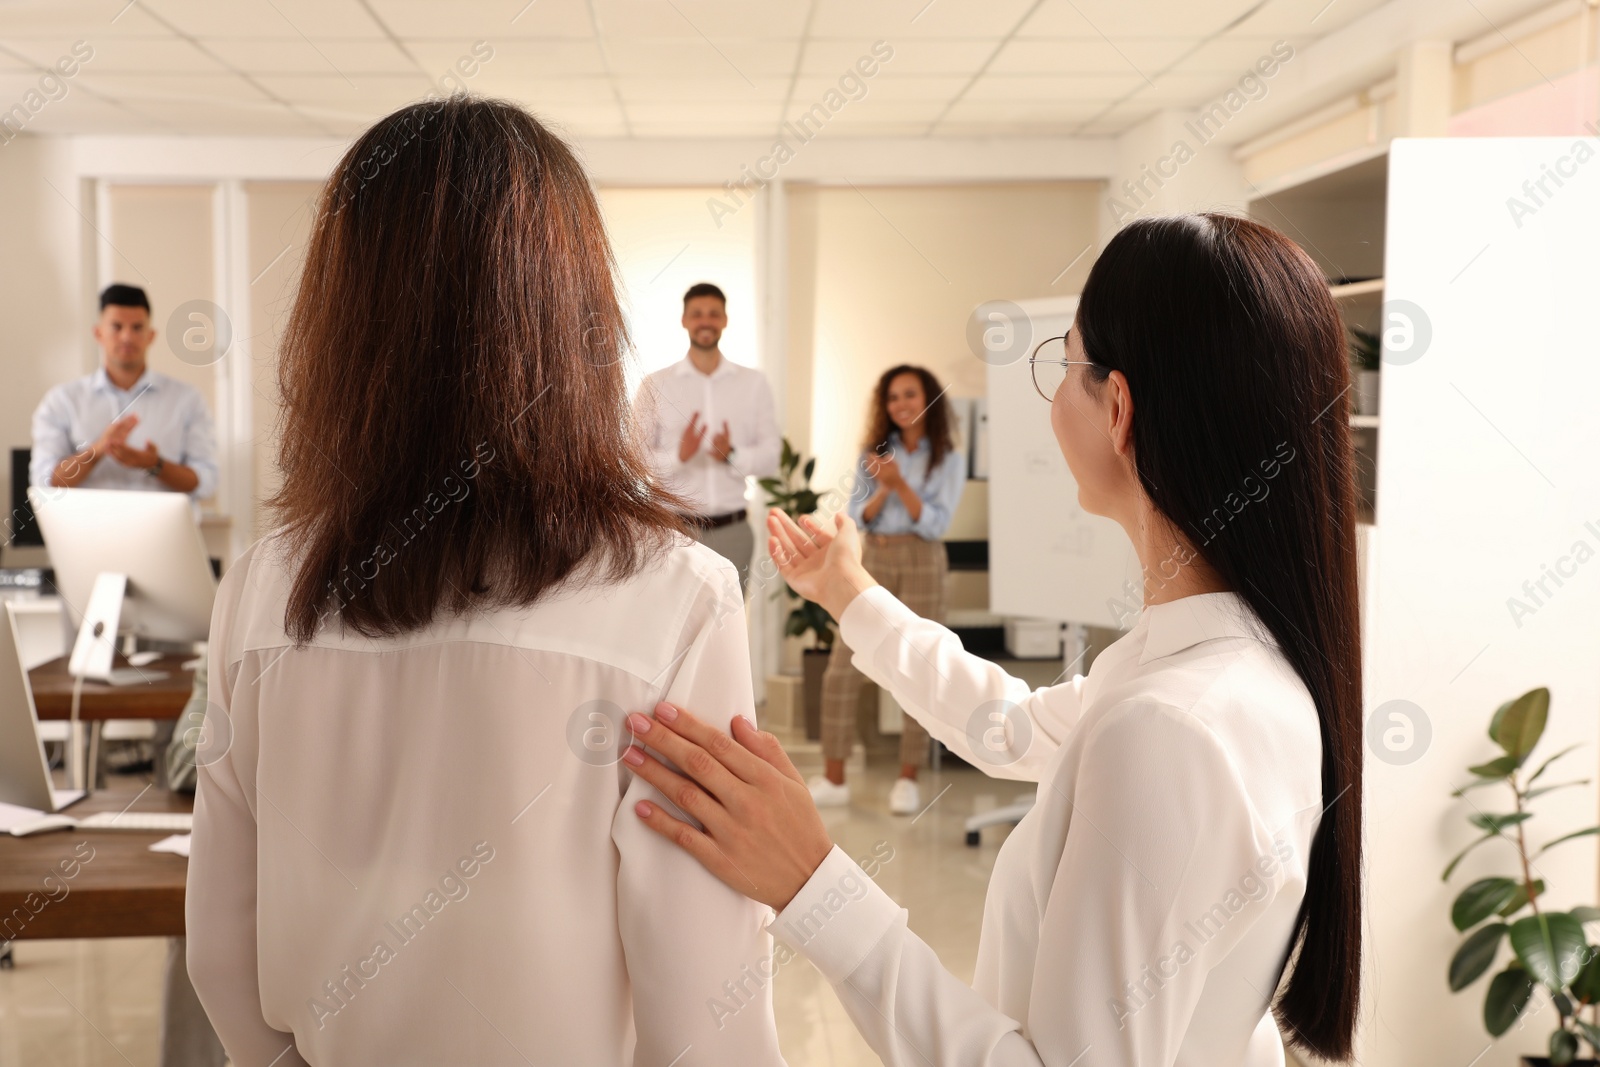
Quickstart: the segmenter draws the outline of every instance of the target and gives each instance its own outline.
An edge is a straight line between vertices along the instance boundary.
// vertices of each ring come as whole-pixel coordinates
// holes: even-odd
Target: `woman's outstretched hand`
[[[845,608],[862,591],[878,584],[863,567],[861,541],[855,522],[842,511],[835,514],[832,531],[808,515],[802,516],[798,525],[784,512],[775,508],[768,512],[769,552],[784,579],[800,596],[819,604],[836,620],[840,619]]]
[[[627,719],[636,739],[682,769],[674,771],[636,745],[627,747],[622,760],[639,776],[657,788],[676,809],[673,813],[648,800],[636,803],[636,814],[653,830],[678,845],[734,890],[781,912],[833,848],[805,782],[773,735],[759,731],[743,716],[734,717],[731,737],[672,704],[660,703],[653,718],[635,713]],[[685,814],[700,822],[702,830],[675,816]]]

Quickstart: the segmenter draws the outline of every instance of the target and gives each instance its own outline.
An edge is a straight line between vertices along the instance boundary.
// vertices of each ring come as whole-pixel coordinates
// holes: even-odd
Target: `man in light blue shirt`
[[[92,374],[60,385],[49,391],[33,413],[30,485],[183,492],[197,500],[214,496],[217,480],[216,445],[212,418],[198,389],[146,367],[146,352],[157,335],[151,326],[149,301],[142,288],[114,283],[100,294],[100,315],[93,332],[104,353],[102,366]]]

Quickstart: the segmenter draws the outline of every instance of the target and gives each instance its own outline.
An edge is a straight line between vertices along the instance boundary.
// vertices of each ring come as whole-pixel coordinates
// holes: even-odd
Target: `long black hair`
[[[1141,484],[1154,507],[1188,538],[1208,566],[1251,607],[1306,686],[1319,712],[1323,813],[1308,859],[1307,885],[1289,949],[1291,971],[1273,1008],[1290,1041],[1329,1060],[1350,1057],[1359,995],[1362,924],[1361,869],[1361,684],[1353,460],[1345,397],[1350,385],[1343,327],[1323,276],[1303,250],[1282,234],[1246,219],[1210,213],[1132,221],[1109,242],[1087,277],[1076,319],[1092,383],[1103,382],[1113,370],[1123,373],[1137,402],[1132,454]],[[1217,514],[1223,500],[1237,497],[1242,480],[1288,454],[1294,473],[1240,511]]]

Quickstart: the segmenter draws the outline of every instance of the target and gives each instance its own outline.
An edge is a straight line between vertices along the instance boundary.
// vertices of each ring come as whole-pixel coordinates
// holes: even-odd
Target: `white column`
[[[232,333],[232,345],[216,366],[215,404],[219,452],[220,484],[215,507],[231,519],[228,562],[240,554],[254,535],[254,450],[251,321],[247,195],[242,180],[230,179],[217,184],[213,202],[214,286],[216,304],[228,318]]]
[[[760,311],[759,363],[772,389],[781,432],[788,435],[791,429],[784,425],[787,387],[788,289],[788,209],[785,183],[780,178],[769,183],[755,199],[757,215],[754,252],[757,298]],[[771,595],[782,583],[767,560],[764,517],[755,517],[756,541],[749,606],[752,664],[757,702],[765,700],[765,677],[780,670],[784,619],[789,603],[786,598]]]

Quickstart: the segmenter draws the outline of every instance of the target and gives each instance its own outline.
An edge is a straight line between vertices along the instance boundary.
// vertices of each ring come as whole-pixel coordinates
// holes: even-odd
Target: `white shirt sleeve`
[[[228,749],[216,760],[199,757],[193,828],[186,893],[187,964],[196,993],[232,1062],[240,1067],[305,1067],[291,1034],[271,1028],[262,1017],[257,948],[257,824],[252,761],[256,750],[253,697],[235,705],[236,662],[230,663],[235,610],[255,552],[254,547],[229,568],[216,597],[207,655],[212,656],[205,730],[208,737],[229,737]]]
[[[612,828],[619,855],[618,920],[632,993],[637,1043],[634,1063],[656,1067],[675,1062],[781,1066],[772,1001],[773,943],[764,927],[772,911],[725,886],[687,853],[645,826],[633,810],[637,801],[648,800],[681,817],[682,813],[643,779],[631,776]],[[708,599],[691,642],[663,698],[690,710],[725,731],[736,713],[755,721],[743,600],[733,566],[720,559],[715,583],[706,587]]]
[[[52,474],[61,461],[76,451],[71,438],[70,412],[62,388],[58,386],[47,392],[35,410],[32,419],[32,446],[29,477],[31,486],[50,487]]]
[[[930,948],[907,929],[905,913],[837,848],[772,924],[773,931],[814,963],[835,989],[861,1034],[886,1064],[1084,1067],[1103,1065],[1165,1067],[1173,1063],[1210,972],[1237,944],[1251,924],[1248,909],[1264,912],[1283,876],[1282,854],[1256,826],[1244,789],[1219,742],[1192,716],[1158,705],[1129,703],[1096,720],[1083,757],[1064,848],[1038,933],[1029,1034],[942,966]],[[1263,1013],[1272,990],[1260,990]]]
[[[188,411],[184,415],[184,443],[182,455],[173,458],[194,470],[197,476],[197,487],[189,494],[193,499],[201,500],[213,498],[217,489],[218,471],[216,440],[213,420],[204,400],[196,393]]]
[[[961,758],[996,778],[1037,781],[1082,712],[1082,675],[1061,684],[1033,690],[994,663],[963,651],[959,638],[942,625],[919,617],[880,585],[859,594],[845,610],[840,621],[840,637],[853,652],[852,665],[892,693],[903,709]]]

